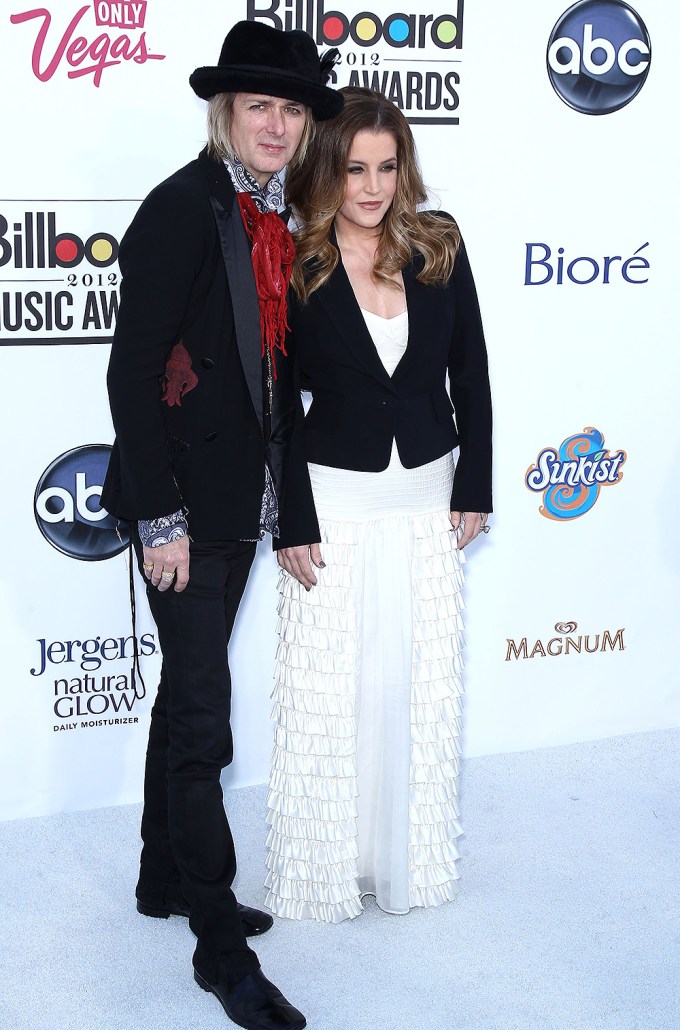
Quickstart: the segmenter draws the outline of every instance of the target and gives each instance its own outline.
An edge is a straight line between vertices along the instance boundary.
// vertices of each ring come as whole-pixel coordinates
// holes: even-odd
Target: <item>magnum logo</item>
[[[556,635],[545,641],[540,639],[530,642],[526,636],[517,641],[508,637],[505,661],[543,657],[555,657],[573,654],[621,651],[625,650],[624,635],[624,627],[614,631],[606,629],[600,633],[576,634],[578,623],[573,622],[558,622],[554,627]]]

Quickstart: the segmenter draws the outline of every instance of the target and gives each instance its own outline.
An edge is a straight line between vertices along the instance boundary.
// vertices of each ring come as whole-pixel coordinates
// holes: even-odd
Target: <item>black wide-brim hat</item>
[[[196,94],[206,101],[219,93],[230,92],[259,93],[295,101],[309,106],[316,120],[327,120],[339,114],[343,106],[343,99],[340,94],[326,85],[338,50],[330,51],[320,59],[312,36],[301,30],[282,31],[258,22],[242,21],[234,25],[225,38],[217,66],[197,68],[190,77],[190,84]]]

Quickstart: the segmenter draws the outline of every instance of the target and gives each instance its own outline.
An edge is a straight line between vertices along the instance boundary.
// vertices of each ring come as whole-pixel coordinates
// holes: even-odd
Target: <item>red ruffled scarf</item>
[[[263,358],[266,350],[270,356],[273,378],[277,379],[274,353],[277,348],[286,356],[285,333],[288,328],[287,320],[286,295],[292,271],[295,249],[291,235],[282,218],[274,212],[261,212],[249,193],[238,193],[238,200],[244,225],[251,244],[251,255],[259,303]]]

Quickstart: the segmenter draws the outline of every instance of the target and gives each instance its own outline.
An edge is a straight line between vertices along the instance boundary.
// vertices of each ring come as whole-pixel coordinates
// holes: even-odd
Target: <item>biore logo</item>
[[[565,256],[565,247],[558,247],[555,254],[550,246],[544,243],[526,243],[524,285],[544,285],[552,282],[555,285],[562,285],[568,282],[578,285],[587,285],[595,282],[606,284],[621,280],[629,284],[644,284],[650,280],[643,274],[651,267],[648,258],[640,253],[650,245],[646,242],[636,249],[632,256],[625,259],[620,255],[606,256],[595,258],[583,255],[572,258]]]
[[[532,491],[543,493],[543,504],[539,509],[540,513],[548,518],[562,521],[577,518],[587,513],[597,501],[601,487],[618,484],[623,476],[622,468],[627,456],[625,451],[617,451],[614,455],[603,447],[604,437],[596,428],[586,427],[582,434],[577,434],[564,440],[559,449],[545,448],[540,452],[534,465],[530,466],[525,475],[526,486]]]
[[[32,56],[32,71],[41,82],[49,81],[64,61],[69,66],[68,77],[72,79],[90,75],[95,86],[100,87],[104,70],[120,65],[124,61],[139,65],[149,60],[163,60],[165,55],[151,53],[148,49],[145,32],[134,38],[126,32],[99,32],[101,28],[136,31],[144,28],[147,10],[147,0],[133,2],[108,2],[96,0],[92,5],[83,5],[73,15],[64,29],[52,29],[52,14],[44,6],[11,15],[10,22],[16,25],[39,19]],[[90,29],[90,37],[86,36],[88,12],[94,15],[94,24]]]
[[[381,18],[375,13],[362,10],[352,17],[338,10],[325,11],[325,0],[247,0],[247,20],[268,21],[274,28],[286,30],[302,28],[312,36],[318,45],[340,46],[348,40],[358,46],[369,47],[382,42],[394,48],[422,48],[429,42],[444,50],[462,46],[462,2],[459,6],[460,15],[455,17],[447,13],[439,16],[421,13],[393,13]]]
[[[566,11],[557,22],[550,35],[547,56],[548,73],[552,86],[563,101],[579,113],[593,115],[607,114],[619,110],[630,102],[641,89],[648,75],[651,58],[651,41],[644,22],[632,8],[621,0],[581,0]]]
[[[119,245],[115,237],[108,233],[100,231],[93,233],[84,241],[73,232],[56,232],[56,212],[23,212],[23,221],[14,221],[11,226],[5,216],[0,212],[0,268],[12,261],[14,268],[72,268],[80,264],[84,258],[91,265],[97,268],[104,268],[117,261]]]
[[[56,458],[41,475],[35,492],[34,508],[37,524],[45,539],[61,553],[80,560],[93,561],[111,558],[128,547],[128,535],[123,525],[119,529],[117,520],[106,512],[100,505],[101,492],[111,450],[109,445],[87,445],[72,449]]]

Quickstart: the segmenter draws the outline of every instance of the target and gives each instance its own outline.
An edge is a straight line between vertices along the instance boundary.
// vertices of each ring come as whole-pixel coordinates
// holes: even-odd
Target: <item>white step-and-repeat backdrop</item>
[[[0,816],[10,818],[139,800],[149,712],[159,667],[154,627],[138,590],[138,635],[148,695],[132,685],[129,592],[124,543],[97,502],[112,434],[104,378],[119,297],[118,243],[139,202],[157,182],[194,157],[205,141],[204,108],[186,82],[195,66],[216,63],[223,37],[241,17],[310,31],[321,48],[340,46],[337,81],[378,87],[403,109],[413,126],[433,201],[459,219],[476,273],[488,340],[496,414],[496,511],[491,534],[468,549],[466,754],[519,750],[679,724],[678,621],[678,452],[678,261],[677,5],[661,0],[583,0],[570,6],[563,0],[432,0],[400,3],[355,0],[229,0],[110,2],[3,0],[0,36],[3,153],[0,193],[0,340],[3,491],[0,704]],[[261,547],[232,647],[236,760],[224,780],[233,785],[264,781],[271,744],[269,714],[275,632],[275,562],[267,546]]]

